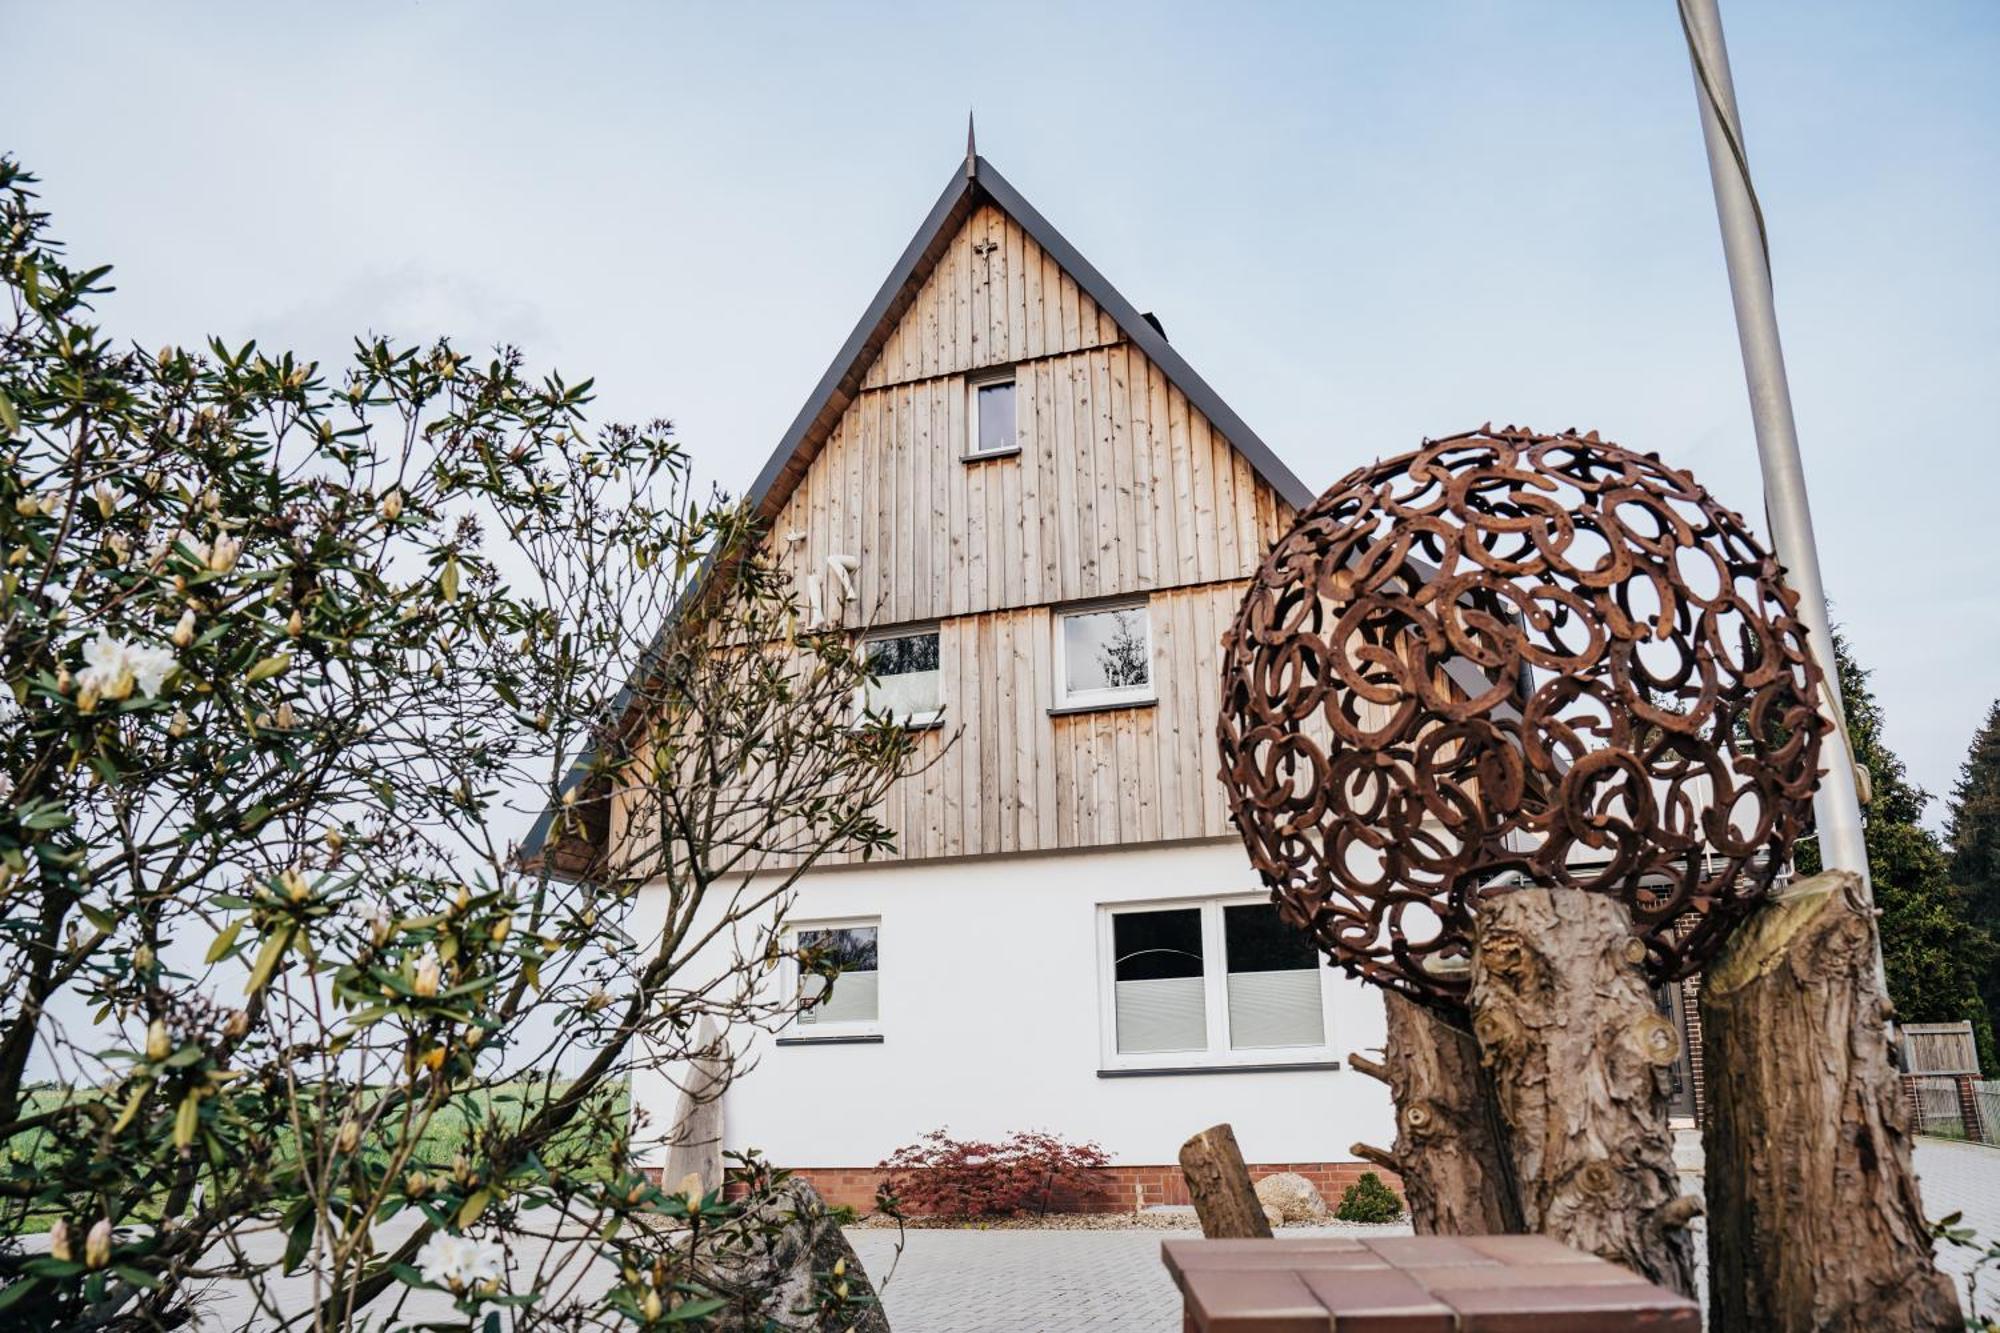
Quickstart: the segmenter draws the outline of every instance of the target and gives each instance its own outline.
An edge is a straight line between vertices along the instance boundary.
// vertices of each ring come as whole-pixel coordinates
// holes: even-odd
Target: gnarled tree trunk
[[[1705,1167],[1711,1214],[1708,1229],[1711,1328],[1719,1333],[1753,1330],[1955,1330],[1963,1327],[1952,1285],[1935,1267],[1911,1161],[1911,1128],[1884,1029],[1888,1008],[1874,973],[1875,921],[1856,901],[1858,876],[1829,871],[1763,909],[1737,931],[1705,973],[1701,996],[1706,1091]]]
[[[1693,1293],[1693,1250],[1685,1229],[1700,1202],[1680,1196],[1667,1121],[1671,1064],[1680,1049],[1677,1031],[1656,1011],[1641,966],[1644,948],[1633,938],[1625,908],[1612,898],[1572,889],[1528,888],[1482,901],[1476,915],[1471,994],[1473,1029],[1501,1109],[1527,1227],[1619,1263],[1684,1295]]]
[[[1388,1083],[1394,1097],[1398,1132],[1393,1155],[1357,1143],[1352,1151],[1395,1170],[1403,1185],[1414,1229],[1420,1234],[1508,1234],[1526,1231],[1495,1101],[1473,1037],[1417,1003],[1392,992],[1386,994],[1387,1042],[1384,1064],[1350,1056],[1353,1066]]]

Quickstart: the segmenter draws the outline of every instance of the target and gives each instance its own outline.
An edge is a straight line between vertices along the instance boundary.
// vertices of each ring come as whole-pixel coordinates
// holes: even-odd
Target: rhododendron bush
[[[0,1323],[10,1327],[171,1328],[211,1277],[244,1284],[259,1327],[393,1326],[410,1292],[427,1289],[469,1327],[501,1308],[514,1328],[687,1322],[707,1308],[679,1237],[731,1212],[720,1180],[657,1188],[638,1167],[665,1127],[632,1122],[623,1091],[633,1069],[729,1058],[692,1034],[789,1016],[762,978],[783,947],[783,909],[799,870],[830,850],[872,852],[889,838],[871,810],[911,759],[910,738],[891,724],[855,726],[848,705],[865,672],[846,633],[804,630],[791,586],[755,553],[756,528],[740,504],[699,492],[668,426],[593,426],[588,384],[528,375],[518,355],[364,340],[340,369],[249,346],[133,348],[95,325],[91,304],[108,270],[70,267],[18,165],[0,159],[0,968]],[[660,888],[643,933],[627,911],[642,880]],[[697,951],[734,937],[733,966],[694,969]],[[594,1261],[612,1275],[586,1299],[574,1278]],[[268,1284],[285,1272],[309,1277],[280,1302]],[[282,1254],[249,1242],[275,1231]]]

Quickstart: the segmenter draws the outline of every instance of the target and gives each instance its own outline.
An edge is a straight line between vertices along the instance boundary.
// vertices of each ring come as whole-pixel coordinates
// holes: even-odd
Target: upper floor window
[[[1057,637],[1059,704],[1067,707],[1152,701],[1155,697],[1150,622],[1147,605],[1137,604],[1096,608],[1060,613]]]
[[[938,629],[933,628],[872,636],[863,642],[868,669],[874,679],[862,687],[860,705],[865,711],[884,716],[907,726],[929,726],[941,720],[943,708]]]
[[[1019,447],[1016,431],[1016,382],[1011,371],[1001,375],[976,378],[969,381],[968,445],[965,455],[968,460],[1015,453]]]
[[[832,980],[801,964],[795,964],[796,997],[809,1005],[797,1015],[801,1035],[825,1036],[858,1035],[877,1031],[879,1016],[879,921],[870,919],[802,925],[791,930],[793,948],[822,964],[831,964],[837,971]]]

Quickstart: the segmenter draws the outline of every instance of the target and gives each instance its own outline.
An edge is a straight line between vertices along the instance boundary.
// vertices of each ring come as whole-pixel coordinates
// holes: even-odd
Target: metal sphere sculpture
[[[1767,892],[1809,819],[1821,738],[1820,677],[1775,559],[1686,473],[1588,434],[1546,436],[1489,426],[1356,471],[1327,491],[1268,553],[1227,636],[1218,737],[1230,807],[1253,861],[1287,918],[1351,973],[1435,1005],[1464,1003],[1474,906],[1481,897],[1535,884],[1615,895],[1627,905],[1655,981],[1692,973]]]

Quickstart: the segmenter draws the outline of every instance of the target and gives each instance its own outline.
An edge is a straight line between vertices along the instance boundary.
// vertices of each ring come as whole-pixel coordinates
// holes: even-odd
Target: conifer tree
[[[1884,715],[1869,686],[1869,673],[1855,662],[1844,635],[1835,630],[1835,654],[1848,732],[1858,760],[1868,771],[1872,795],[1863,813],[1870,874],[1878,908],[1887,984],[1901,1022],[1972,1022],[1983,1068],[1996,1069],[1994,1024],[1981,997],[1980,978],[1991,977],[2000,956],[1993,933],[1972,917],[1967,897],[1953,881],[1951,860],[1941,839],[1920,822],[1931,795],[1910,779],[1903,761],[1883,741]],[[1807,841],[1799,847],[1798,860],[1802,874],[1820,869],[1817,842]]]
[[[1973,923],[1991,939],[2000,940],[2000,701],[1994,702],[1976,734],[1953,790],[1946,841],[1951,856],[1950,873]],[[1978,974],[1978,987],[1991,1025],[2000,1030],[2000,951],[1988,952]]]

